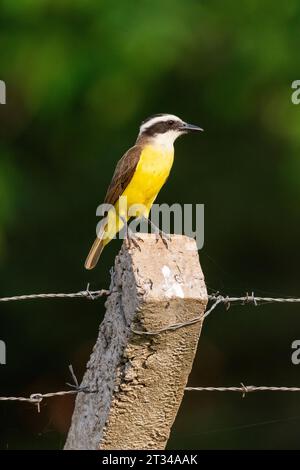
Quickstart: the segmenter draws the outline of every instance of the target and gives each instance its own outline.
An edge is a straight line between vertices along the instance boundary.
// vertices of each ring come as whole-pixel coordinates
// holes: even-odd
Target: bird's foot
[[[156,244],[160,239],[168,250],[169,246],[168,243],[171,242],[171,238],[170,235],[159,229],[158,229],[155,235],[156,235]]]
[[[140,242],[144,242],[144,240],[131,230],[127,221],[125,217],[121,215],[119,215],[120,219],[123,223],[125,227],[126,238],[125,238],[127,246],[129,249],[133,246],[139,249],[140,252],[141,250],[139,243]]]
[[[141,251],[140,242],[144,243],[144,242],[143,238],[139,237],[137,233],[134,233],[128,226],[127,228],[127,232],[126,237],[127,245],[129,249],[133,246],[139,250],[140,251]]]
[[[168,242],[171,242],[171,236],[160,229],[148,218],[144,216],[143,217],[152,228],[155,234],[156,238],[156,242],[160,241],[161,239],[167,249],[169,248],[168,246]]]

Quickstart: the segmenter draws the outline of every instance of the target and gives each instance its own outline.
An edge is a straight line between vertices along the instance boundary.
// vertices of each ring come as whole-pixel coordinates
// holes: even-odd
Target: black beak
[[[187,132],[192,132],[203,131],[203,129],[197,126],[191,124],[185,123],[181,126],[180,130]]]

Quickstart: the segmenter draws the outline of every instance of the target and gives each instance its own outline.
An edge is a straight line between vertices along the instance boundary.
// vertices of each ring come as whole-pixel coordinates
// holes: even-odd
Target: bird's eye
[[[169,120],[168,123],[170,126],[174,125],[175,121],[173,120]]]

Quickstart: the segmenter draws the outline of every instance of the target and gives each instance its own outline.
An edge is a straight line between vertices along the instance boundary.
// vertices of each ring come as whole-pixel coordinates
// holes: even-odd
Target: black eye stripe
[[[168,129],[169,131],[169,124],[166,122],[158,122],[154,124],[145,129],[145,133],[148,135],[153,135],[161,133],[165,133]]]
[[[166,121],[162,121],[155,123],[148,127],[143,131],[144,134],[154,136],[152,135],[158,134],[162,134],[170,130],[175,130],[181,125],[180,121],[170,120]]]

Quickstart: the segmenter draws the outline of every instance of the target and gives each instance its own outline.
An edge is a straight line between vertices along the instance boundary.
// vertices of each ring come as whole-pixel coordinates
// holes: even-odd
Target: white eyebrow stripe
[[[160,122],[165,122],[169,120],[173,120],[175,121],[182,122],[182,120],[178,117],[174,115],[170,114],[167,114],[163,116],[158,116],[151,119],[145,123],[141,125],[140,130],[142,132],[144,131],[153,125]]]

